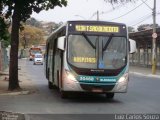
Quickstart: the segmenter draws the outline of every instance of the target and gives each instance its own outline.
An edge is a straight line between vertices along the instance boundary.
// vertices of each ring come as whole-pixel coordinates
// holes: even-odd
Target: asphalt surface
[[[9,96],[0,96],[0,111],[18,112],[19,113],[30,114],[35,117],[33,114],[46,114],[50,115],[55,114],[130,114],[128,113],[134,114],[138,114],[143,113],[141,114],[150,113],[160,113],[160,79],[158,78],[138,75],[134,74],[130,74],[130,80],[128,88],[128,92],[124,94],[123,93],[115,94],[115,99],[111,100],[106,99],[104,95],[81,94],[76,95],[74,94],[68,99],[61,99],[59,91],[57,89],[53,90],[49,90],[47,85],[47,81],[45,78],[44,74],[43,65],[33,65],[33,61],[24,60],[20,63],[22,64],[26,64],[26,75],[27,73],[34,84],[34,85],[38,90],[36,93],[27,95]],[[40,119],[39,117],[37,120]]]

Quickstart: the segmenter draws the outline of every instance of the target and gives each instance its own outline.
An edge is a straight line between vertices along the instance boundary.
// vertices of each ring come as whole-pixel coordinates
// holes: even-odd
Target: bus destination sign
[[[104,26],[100,25],[75,25],[75,30],[79,32],[97,32],[112,33],[119,33],[119,31],[120,31],[118,26],[108,26],[102,25]]]

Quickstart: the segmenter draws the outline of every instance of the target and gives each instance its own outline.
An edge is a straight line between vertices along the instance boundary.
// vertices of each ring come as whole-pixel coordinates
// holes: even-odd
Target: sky
[[[34,13],[33,12],[32,17],[36,18],[37,20],[50,22],[54,22],[58,23],[63,22],[70,20],[97,20],[97,10],[99,13],[99,20],[106,21],[116,22],[125,23],[126,25],[136,27],[142,24],[152,24],[153,22],[152,16],[152,12],[154,0],[143,0],[139,0],[135,3],[131,2],[132,3],[120,4],[112,5],[109,3],[104,2],[104,0],[68,0],[68,4],[67,7],[56,7],[52,10],[46,11],[42,11],[38,14]],[[156,23],[160,25],[160,0],[156,0],[156,13],[157,11],[156,19]],[[146,2],[144,3],[143,1],[144,1]]]

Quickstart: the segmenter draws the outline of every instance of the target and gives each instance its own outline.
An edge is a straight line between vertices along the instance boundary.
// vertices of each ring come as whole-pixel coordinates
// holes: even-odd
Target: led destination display
[[[101,32],[114,33],[118,33],[119,31],[119,27],[117,26],[100,26],[96,25],[98,26],[94,25],[75,25],[75,29],[76,31],[87,32]]]

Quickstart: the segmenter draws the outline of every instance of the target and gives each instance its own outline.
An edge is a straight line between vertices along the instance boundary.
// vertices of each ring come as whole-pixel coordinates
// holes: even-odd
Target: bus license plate
[[[104,91],[101,89],[92,89],[92,92],[95,92],[100,93]]]

